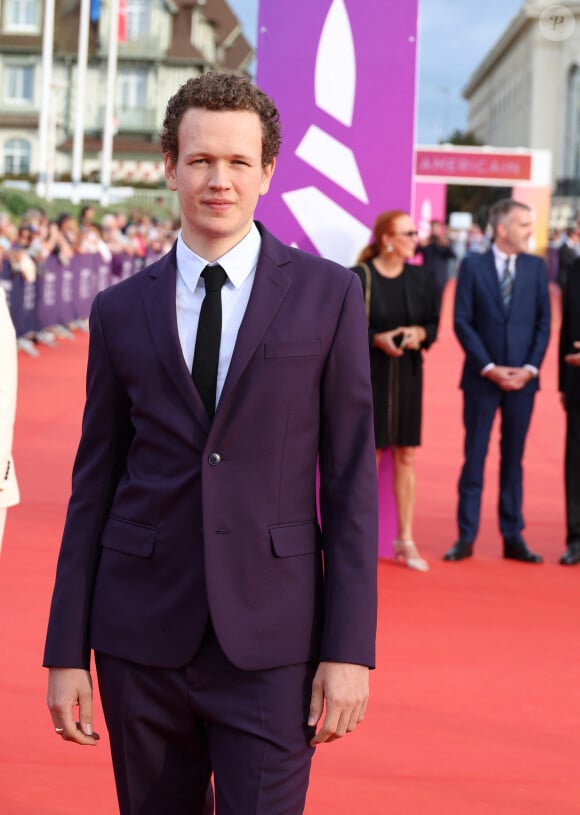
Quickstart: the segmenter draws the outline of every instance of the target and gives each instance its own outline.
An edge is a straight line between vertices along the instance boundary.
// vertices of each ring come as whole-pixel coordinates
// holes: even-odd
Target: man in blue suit
[[[44,660],[49,670],[48,702],[56,734],[73,744],[94,745],[90,664],[93,651],[109,736],[121,815],[202,815],[212,772],[217,815],[298,815],[303,811],[312,755],[317,744],[333,741],[353,731],[365,715],[376,628],[377,499],[367,326],[358,276],[339,265],[282,244],[253,218],[258,199],[268,191],[280,143],[279,115],[272,101],[244,76],[211,72],[187,81],[168,103],[162,135],[167,185],[179,195],[182,228],[171,252],[138,274],[100,293],[92,306],[86,406],[52,602]]]
[[[524,524],[522,513],[522,459],[536,391],[539,386],[538,374],[547,346],[550,330],[550,307],[545,266],[543,260],[526,252],[533,230],[532,214],[529,207],[510,198],[496,203],[490,210],[490,222],[493,232],[493,247],[482,255],[467,256],[462,262],[457,282],[454,321],[455,332],[465,352],[465,360],[461,382],[464,393],[465,459],[459,482],[458,526],[460,539],[443,555],[446,561],[458,561],[471,556],[479,524],[484,465],[493,421],[498,409],[501,415],[499,520],[505,558],[531,563],[542,563],[542,557],[529,550],[521,535]]]

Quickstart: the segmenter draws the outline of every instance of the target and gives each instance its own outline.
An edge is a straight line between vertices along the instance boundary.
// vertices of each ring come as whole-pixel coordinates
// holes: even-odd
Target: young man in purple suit
[[[349,734],[364,717],[368,696],[368,673],[374,662],[377,538],[376,484],[366,321],[358,277],[338,265],[283,245],[252,217],[259,198],[268,191],[280,143],[279,115],[272,101],[243,76],[209,73],[186,82],[168,104],[162,135],[167,184],[180,198],[182,229],[170,253],[132,278],[98,295],[92,308],[86,406],[50,614],[44,664],[50,668],[48,702],[54,727],[64,740],[94,746],[90,669],[92,649],[110,739],[121,815],[200,815],[213,771],[218,815],[296,815],[303,810],[314,746]],[[316,511],[316,464],[320,469],[320,528]]]

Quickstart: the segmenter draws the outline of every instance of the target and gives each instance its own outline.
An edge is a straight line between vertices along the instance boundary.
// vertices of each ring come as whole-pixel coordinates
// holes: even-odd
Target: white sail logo
[[[322,29],[318,47],[315,71],[315,99],[317,107],[346,127],[352,127],[356,95],[356,58],[351,26],[344,0],[333,0]],[[314,185],[283,193],[282,198],[319,253],[323,256],[350,266],[358,250],[369,242],[371,230]],[[358,200],[367,204],[368,196],[353,150],[317,125],[311,124],[296,150],[295,155]]]

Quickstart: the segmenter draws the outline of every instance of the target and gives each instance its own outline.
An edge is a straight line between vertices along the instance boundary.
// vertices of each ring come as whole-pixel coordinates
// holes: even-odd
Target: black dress
[[[422,397],[422,352],[406,350],[402,357],[392,357],[372,345],[374,335],[400,326],[417,325],[423,326],[427,332],[427,339],[421,346],[427,348],[436,337],[438,319],[434,288],[427,272],[421,267],[405,265],[401,274],[395,278],[386,278],[378,273],[372,261],[367,261],[371,274],[371,289],[369,323],[370,356],[374,411],[375,441],[377,449],[393,446],[418,446],[421,441]],[[366,292],[366,276],[362,266],[355,267]]]

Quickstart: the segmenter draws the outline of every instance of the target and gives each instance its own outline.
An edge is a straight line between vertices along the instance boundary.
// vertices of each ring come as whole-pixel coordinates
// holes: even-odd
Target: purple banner
[[[116,282],[129,278],[135,273],[135,257],[124,252],[113,255],[112,261],[112,276]]]
[[[26,334],[38,330],[37,301],[37,281],[26,281],[22,280],[22,322],[19,334]]]
[[[75,257],[67,265],[62,267],[62,271],[60,281],[61,286],[60,299],[60,306],[58,323],[66,325],[76,319],[74,296],[75,298],[75,277],[76,279]]]
[[[98,265],[100,260],[100,256],[93,254],[81,254],[75,256],[70,263],[74,273],[73,303],[74,307],[74,319],[86,319],[89,315],[92,302],[97,292],[97,283]]]
[[[96,261],[96,268],[97,280],[96,285],[97,293],[109,287],[112,283],[112,264],[101,259],[100,255],[95,255]]]
[[[377,214],[392,207],[410,212],[413,168],[418,0],[295,0],[288,4],[277,0],[260,0],[257,84],[273,97],[281,113],[283,145],[269,194],[260,202],[257,215],[280,239],[351,266],[361,248],[368,243],[371,228]]]
[[[60,313],[60,301],[62,286],[62,265],[56,256],[52,255],[45,260],[43,267],[39,267],[39,275],[37,283],[38,287],[37,295],[38,299],[38,317],[39,327],[47,327],[57,325],[59,321]]]

